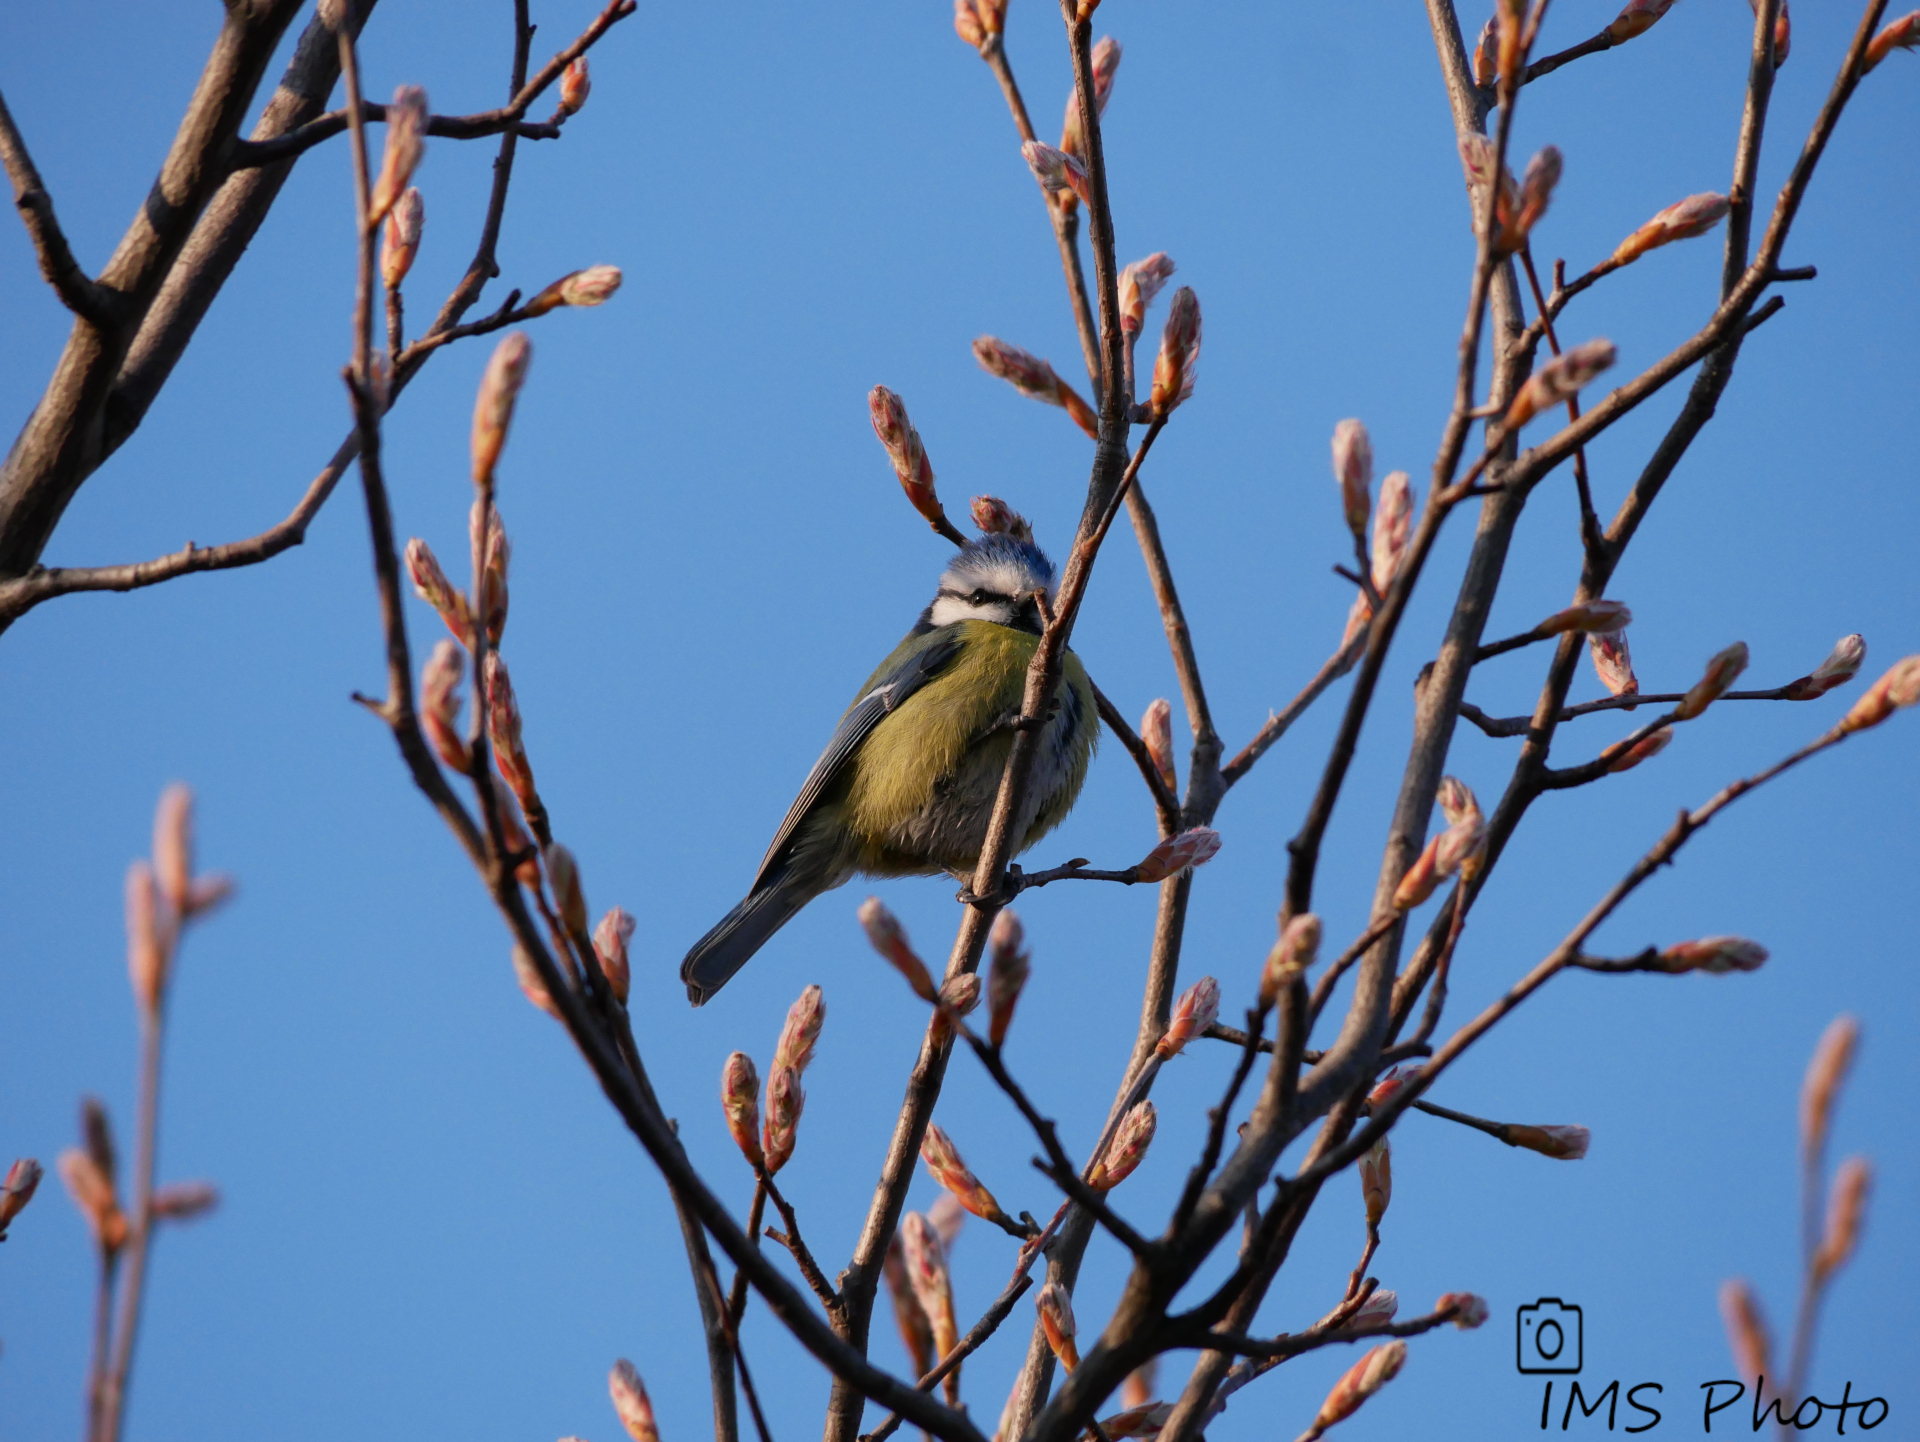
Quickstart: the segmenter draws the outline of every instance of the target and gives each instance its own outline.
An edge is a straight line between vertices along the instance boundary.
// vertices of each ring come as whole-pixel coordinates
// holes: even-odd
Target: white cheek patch
[[[967,620],[980,620],[1008,626],[1013,620],[1011,608],[1003,602],[991,602],[977,605],[963,598],[943,596],[937,598],[932,606],[930,620],[933,626],[940,627]]]

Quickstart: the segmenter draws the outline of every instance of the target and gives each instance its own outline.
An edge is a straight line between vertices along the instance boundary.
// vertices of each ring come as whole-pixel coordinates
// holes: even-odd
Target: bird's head
[[[943,574],[927,619],[936,627],[967,620],[981,620],[1038,634],[1042,631],[1042,609],[1037,598],[1043,596],[1051,603],[1055,580],[1053,565],[1037,545],[1004,533],[990,533],[962,547]]]

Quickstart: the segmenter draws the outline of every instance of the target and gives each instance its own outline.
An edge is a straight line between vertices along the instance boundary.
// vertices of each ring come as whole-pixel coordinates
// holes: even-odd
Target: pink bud
[[[1552,615],[1535,628],[1542,635],[1556,635],[1571,631],[1579,633],[1614,632],[1623,630],[1632,622],[1632,613],[1624,603],[1603,599],[1596,599],[1566,608]]]
[[[569,938],[586,933],[588,912],[576,859],[570,849],[556,842],[544,847],[544,859],[550,885],[558,914]]]
[[[1473,1293],[1450,1293],[1442,1295],[1435,1303],[1434,1312],[1440,1312],[1453,1309],[1452,1323],[1461,1330],[1471,1330],[1479,1327],[1489,1318],[1490,1310],[1485,1299]]]
[[[1022,146],[1022,154],[1042,187],[1052,193],[1067,192],[1091,206],[1089,178],[1084,167],[1078,158],[1060,149],[1035,141],[1025,141]]]
[[[1375,589],[1384,595],[1391,583],[1406,549],[1411,526],[1412,494],[1408,473],[1394,470],[1383,481],[1372,524],[1372,577]]]
[[[1555,1159],[1578,1160],[1587,1156],[1591,1132],[1586,1127],[1574,1125],[1537,1126],[1510,1124],[1507,1128],[1507,1141]]]
[[[1810,1156],[1818,1156],[1823,1147],[1838,1094],[1851,1067],[1858,1043],[1860,1031],[1858,1020],[1843,1014],[1831,1023],[1821,1037],[1803,1083],[1800,1112],[1801,1139],[1804,1151]]]
[[[417,255],[424,224],[424,203],[420,190],[410,187],[404,191],[384,221],[381,268],[384,285],[390,291],[397,289],[411,269]]]
[[[1093,46],[1091,57],[1096,114],[1103,116],[1122,54],[1120,44],[1110,37],[1104,37]],[[1077,92],[1068,92],[1060,150],[1084,162],[1086,153],[1081,127]]]
[[[1406,1343],[1396,1340],[1372,1348],[1340,1378],[1321,1406],[1309,1435],[1313,1435],[1353,1414],[1368,1398],[1378,1391],[1400,1371],[1406,1356]]]
[[[1630,746],[1609,747],[1605,755],[1609,760],[1607,771],[1615,774],[1627,771],[1659,754],[1671,743],[1674,734],[1671,728],[1664,728]]]
[[[490,482],[507,434],[519,392],[525,380],[531,357],[531,344],[524,332],[509,333],[497,346],[489,360],[478,391],[471,435],[472,473],[476,485]]]
[[[1134,868],[1138,882],[1161,882],[1190,868],[1205,864],[1219,851],[1221,843],[1220,833],[1210,828],[1196,827],[1163,840]]]
[[[1398,1311],[1398,1295],[1391,1289],[1377,1288],[1351,1317],[1349,1322],[1356,1327],[1377,1326],[1390,1323]]]
[[[537,806],[538,800],[530,765],[522,740],[522,720],[506,663],[496,651],[488,651],[485,664],[485,685],[488,729],[497,769],[525,808],[532,812]]]
[[[1876,67],[1895,48],[1920,49],[1920,11],[1916,11],[1886,24],[1870,41],[1862,66],[1862,75]]]
[[[1702,679],[1693,686],[1675,709],[1676,720],[1694,720],[1727,691],[1749,663],[1749,649],[1744,642],[1737,642],[1717,653],[1709,660]]]
[[[972,0],[955,0],[954,28],[960,39],[977,50],[986,43],[987,34]]]
[[[791,1159],[797,1140],[797,1125],[803,1111],[805,1098],[798,1071],[791,1067],[774,1067],[767,1080],[762,1140],[766,1167],[769,1173],[776,1173]]]
[[[1715,936],[1671,945],[1660,952],[1664,970],[1676,974],[1699,970],[1714,974],[1724,974],[1734,971],[1748,972],[1758,969],[1769,957],[1767,950],[1755,942],[1734,936]]]
[[[1193,394],[1202,329],[1200,306],[1191,287],[1181,287],[1174,294],[1155,365],[1149,403],[1155,416],[1163,421]]]
[[[983,534],[1005,533],[1021,540],[1032,540],[1033,533],[1029,523],[1002,500],[989,496],[973,497],[970,506],[970,511],[975,524]]]
[[[577,113],[582,109],[590,94],[591,86],[587,56],[576,57],[568,66],[561,77],[559,108],[561,116],[570,116]]]
[[[935,1355],[944,1356],[958,1344],[958,1336],[948,1266],[944,1248],[936,1231],[922,1214],[912,1211],[903,1217],[900,1230],[908,1281],[931,1326]]]
[[[607,912],[595,928],[592,939],[597,962],[614,996],[623,1004],[627,1002],[630,986],[629,944],[636,927],[636,919],[617,905]]]
[[[822,989],[817,985],[809,985],[790,1008],[774,1053],[773,1067],[789,1066],[802,1073],[813,1057],[824,1022],[825,1010]]]
[[[965,1017],[977,1008],[983,986],[977,975],[962,974],[943,983],[939,992],[941,1006],[957,1017]]]
[[[1072,1371],[1080,1362],[1076,1339],[1076,1324],[1071,1305],[1070,1294],[1056,1282],[1048,1282],[1036,1296],[1036,1307],[1042,1327],[1050,1348],[1065,1370]]]
[[[1084,400],[1059,378],[1047,361],[991,336],[981,336],[971,346],[977,362],[989,373],[1007,381],[1024,395],[1043,402],[1063,407],[1086,434],[1098,439],[1098,417]]]
[[[1785,63],[1790,50],[1791,34],[1788,0],[1780,0],[1776,16],[1773,40],[1775,69]],[[1760,0],[1749,0],[1756,16],[1760,13]]]
[[[1369,1228],[1377,1228],[1390,1203],[1392,1188],[1390,1147],[1387,1138],[1383,1137],[1361,1157],[1358,1168],[1367,1220]]]
[[[392,103],[386,109],[385,147],[382,168],[372,192],[369,219],[373,224],[381,221],[408,187],[412,174],[423,154],[424,136],[428,116],[426,92],[418,86],[403,86],[396,90]]]
[[[137,1004],[147,1013],[157,1011],[167,980],[173,941],[173,929],[163,911],[163,902],[157,892],[152,868],[142,859],[131,864],[126,878],[125,897],[129,974]]]
[[[1573,397],[1603,371],[1612,366],[1617,358],[1616,348],[1607,340],[1594,340],[1575,347],[1550,360],[1529,378],[1516,395],[1503,421],[1504,428],[1509,432],[1517,430],[1536,415]]]
[[[898,920],[877,897],[869,897],[858,909],[858,918],[875,950],[904,975],[917,996],[930,1003],[938,1002],[937,992],[925,965],[912,949]]]
[[[177,915],[186,912],[191,891],[193,867],[193,800],[191,788],[176,782],[164,789],[158,804],[154,824],[153,857],[154,879],[160,896]]]
[[[630,1360],[619,1359],[610,1373],[609,1386],[612,1403],[621,1422],[634,1442],[660,1442],[653,1407],[640,1377]]]
[[[104,1251],[115,1252],[126,1242],[128,1229],[127,1221],[119,1206],[112,1181],[101,1168],[97,1161],[85,1151],[76,1148],[62,1151],[56,1163],[58,1173],[93,1234],[96,1244]]]
[[[728,1130],[744,1157],[756,1168],[765,1164],[765,1157],[761,1143],[758,1098],[759,1078],[752,1060],[745,1053],[734,1051],[723,1066],[721,1097]]]
[[[999,1221],[1007,1216],[991,1193],[968,1168],[945,1131],[935,1124],[929,1123],[921,1148],[921,1156],[931,1175],[966,1211],[990,1221]]]
[[[452,586],[430,548],[423,540],[414,537],[405,545],[404,558],[416,594],[434,608],[455,638],[464,645],[470,640],[470,613],[466,597]]]
[[[950,1252],[952,1245],[962,1229],[968,1214],[966,1210],[951,1193],[943,1192],[927,1209],[928,1220],[941,1240],[942,1246]]]
[[[991,961],[987,991],[989,1010],[989,1041],[996,1048],[1003,1045],[1018,999],[1030,972],[1030,957],[1022,950],[1023,930],[1017,915],[1009,909],[1003,909],[996,917],[989,939]]]
[[[1826,658],[1808,675],[1794,682],[1787,688],[1790,699],[1799,700],[1813,699],[1853,679],[1862,667],[1866,654],[1866,644],[1862,636],[1856,633],[1841,638]]]
[[[600,305],[619,289],[623,278],[621,269],[610,265],[597,265],[583,270],[572,272],[551,284],[526,303],[524,310],[529,317],[542,315],[562,306],[587,307]]]
[[[465,654],[454,642],[443,638],[437,642],[422,670],[421,685],[421,726],[436,753],[446,765],[463,774],[472,769],[471,751],[459,728],[458,719],[462,704],[459,688],[465,674]]]
[[[1727,196],[1709,191],[1689,196],[1665,208],[1627,237],[1616,249],[1609,262],[1616,266],[1628,263],[1650,250],[1679,240],[1696,237],[1713,228],[1728,213],[1730,202]]]
[[[0,1239],[4,1239],[8,1226],[21,1212],[31,1200],[43,1176],[43,1169],[36,1159],[22,1158],[13,1162],[0,1186]]]
[[[1920,655],[1904,657],[1879,678],[1859,699],[1839,724],[1842,733],[1851,733],[1877,725],[1898,710],[1914,705],[1920,698]]]
[[[1494,85],[1498,78],[1498,31],[1496,18],[1490,16],[1479,35],[1473,53],[1473,70],[1475,84],[1483,89]]]
[[[1088,1179],[1088,1185],[1099,1191],[1111,1190],[1133,1172],[1143,1160],[1157,1127],[1157,1114],[1152,1101],[1144,1101],[1135,1105],[1122,1120],[1105,1152]]]
[[[1730,1280],[1722,1286],[1720,1294],[1721,1311],[1740,1378],[1758,1386],[1759,1380],[1773,1373],[1770,1342],[1758,1300],[1744,1281]]]
[[[1135,336],[1143,330],[1145,313],[1167,281],[1175,272],[1175,262],[1163,252],[1156,252],[1144,259],[1127,265],[1120,274],[1118,299],[1123,332]]]
[[[1170,703],[1163,697],[1150,703],[1141,719],[1140,736],[1161,778],[1169,792],[1177,794],[1177,780],[1172,751]]]
[[[1633,670],[1625,629],[1614,632],[1598,632],[1588,634],[1589,648],[1595,671],[1604,686],[1615,696],[1639,694],[1639,686]]]
[[[1151,1358],[1129,1373],[1122,1387],[1122,1401],[1128,1409],[1139,1408],[1150,1403],[1155,1394],[1157,1385],[1158,1358]],[[1109,1437],[1116,1435],[1109,1429]]]
[[[1840,1165],[1831,1191],[1824,1232],[1812,1262],[1814,1275],[1823,1281],[1830,1278],[1846,1264],[1856,1248],[1864,1222],[1867,1202],[1872,1182],[1872,1167],[1864,1157],[1852,1157]]]
[[[1436,793],[1436,800],[1449,824],[1454,825],[1469,817],[1477,819],[1483,814],[1472,789],[1455,777],[1449,775],[1443,777]]]
[[[1313,965],[1322,939],[1322,922],[1314,913],[1304,913],[1291,918],[1281,932],[1264,965],[1259,988],[1259,999],[1263,1008],[1275,1004],[1281,992]]]
[[[1208,975],[1196,982],[1179,997],[1172,1012],[1168,1029],[1156,1044],[1156,1054],[1163,1060],[1177,1055],[1194,1036],[1204,1033],[1214,1023],[1218,1015],[1220,996],[1218,981]]]
[[[564,1022],[564,1015],[549,992],[532,954],[517,942],[512,949],[512,961],[516,980],[527,1000],[556,1020]]]
[[[935,488],[934,474],[919,435],[909,422],[904,403],[899,396],[884,387],[875,386],[869,394],[870,415],[874,430],[886,451],[910,504],[936,528],[944,516]]]
[[[932,1369],[934,1362],[931,1324],[920,1304],[909,1280],[901,1231],[897,1229],[884,1259],[884,1275],[894,1307],[896,1322],[917,1376]]]
[[[1362,421],[1349,418],[1337,423],[1332,440],[1333,471],[1340,488],[1344,513],[1350,528],[1356,537],[1365,538],[1370,510],[1369,496],[1373,462],[1369,435]]]
[[[1642,34],[1667,13],[1676,0],[1631,0],[1607,28],[1606,32],[1615,45]]]
[[[1532,228],[1546,211],[1563,171],[1563,156],[1556,146],[1547,146],[1532,158],[1520,182],[1515,213],[1501,231],[1497,249],[1510,253],[1524,246]]]
[[[222,1196],[216,1185],[204,1181],[167,1184],[156,1189],[151,1203],[154,1214],[159,1217],[178,1222],[194,1220],[216,1210]]]

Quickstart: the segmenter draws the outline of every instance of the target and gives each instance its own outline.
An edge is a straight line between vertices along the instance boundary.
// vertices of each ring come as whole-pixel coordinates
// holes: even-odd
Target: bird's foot
[[[1010,863],[998,887],[989,895],[983,896],[973,891],[970,882],[965,881],[956,893],[956,901],[965,906],[982,906],[996,909],[1008,905],[1025,887],[1025,877],[1018,863]]]

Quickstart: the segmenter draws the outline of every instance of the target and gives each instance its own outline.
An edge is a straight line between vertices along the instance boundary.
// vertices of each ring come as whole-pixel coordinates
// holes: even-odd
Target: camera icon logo
[[[1516,1315],[1517,1367],[1522,1374],[1574,1374],[1581,1371],[1583,1355],[1582,1313],[1580,1306],[1565,1304],[1558,1298],[1539,1298],[1533,1304],[1518,1306]]]

